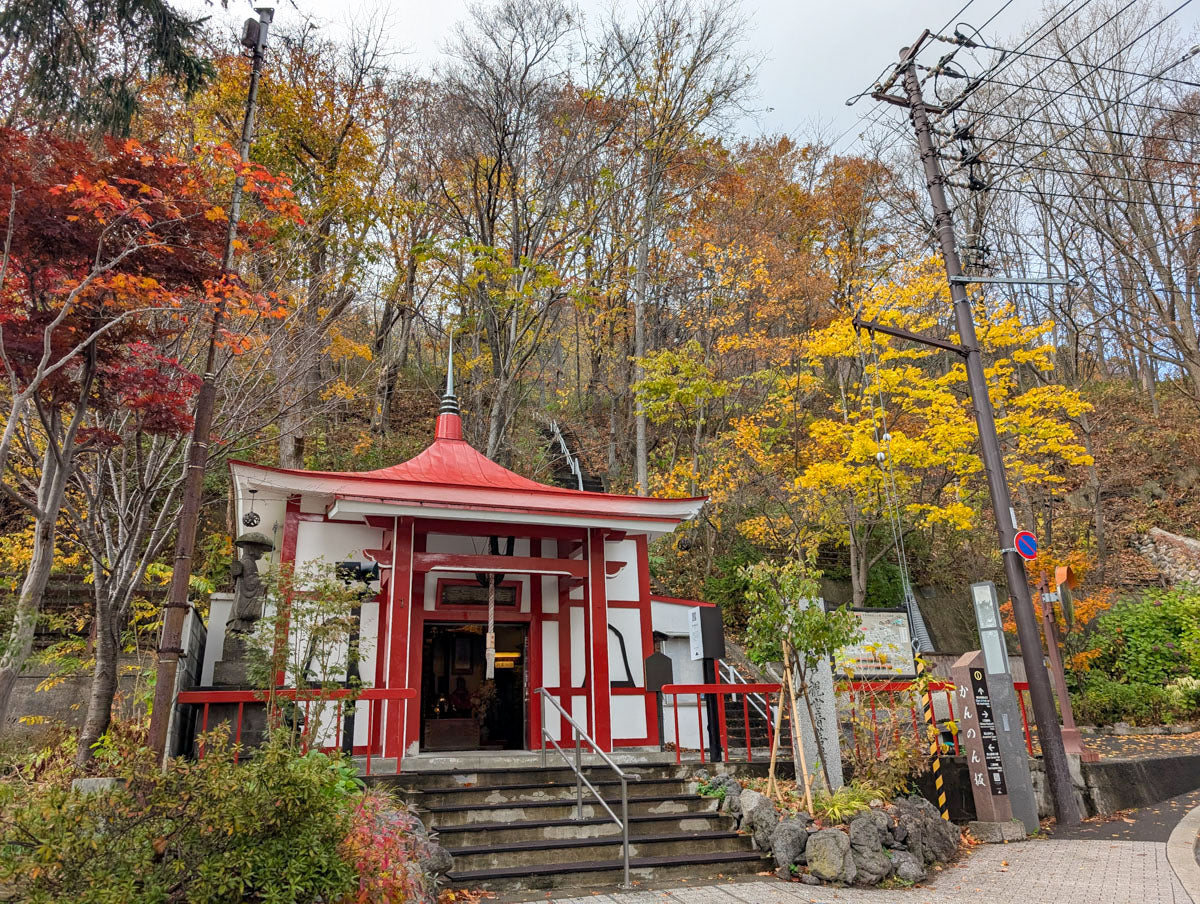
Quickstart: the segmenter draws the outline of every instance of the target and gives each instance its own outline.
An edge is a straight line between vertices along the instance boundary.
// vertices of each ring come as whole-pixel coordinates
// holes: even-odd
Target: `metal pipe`
[[[631,888],[630,873],[629,829],[628,790],[628,782],[623,776],[621,780],[622,804],[622,815],[621,819],[623,840],[623,860],[624,882],[622,887],[627,889]]]
[[[577,809],[576,820],[582,820],[583,818],[582,768],[581,757],[581,746],[578,731],[575,731],[575,764],[574,768],[577,779]]]

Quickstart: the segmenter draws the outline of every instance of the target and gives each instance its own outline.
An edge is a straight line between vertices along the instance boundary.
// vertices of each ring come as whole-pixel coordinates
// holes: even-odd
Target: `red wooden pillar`
[[[392,546],[393,562],[391,579],[389,583],[390,593],[388,620],[389,631],[386,686],[391,689],[408,687],[407,675],[412,617],[412,586],[413,518],[398,518]],[[414,708],[419,709],[419,701],[392,701],[387,703],[387,724],[384,757],[401,757],[408,741],[405,730],[407,709]]]
[[[589,590],[587,611],[590,627],[591,655],[590,683],[591,687],[591,704],[590,709],[593,714],[593,738],[599,748],[606,752],[612,751],[611,708],[611,691],[609,669],[605,551],[604,535],[602,531],[589,528],[588,535]]]

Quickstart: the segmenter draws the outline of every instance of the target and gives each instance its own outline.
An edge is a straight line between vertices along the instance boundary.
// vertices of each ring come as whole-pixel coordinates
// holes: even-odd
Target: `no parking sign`
[[[1035,536],[1029,531],[1019,531],[1014,538],[1014,545],[1018,553],[1026,560],[1032,560],[1036,558],[1038,550],[1038,542]]]

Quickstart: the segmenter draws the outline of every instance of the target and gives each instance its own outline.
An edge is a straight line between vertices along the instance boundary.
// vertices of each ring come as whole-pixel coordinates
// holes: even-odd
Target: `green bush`
[[[1200,677],[1200,588],[1181,585],[1168,591],[1152,591],[1139,600],[1125,600],[1098,619],[1094,634],[1100,654],[1092,664],[1091,669],[1128,684],[1142,683],[1161,686],[1188,674]]]
[[[115,789],[83,794],[57,784],[30,788],[10,782],[0,786],[0,899],[32,903],[70,901],[75,904],[115,904],[119,902],[261,902],[273,904],[338,900],[359,890],[359,873],[341,849],[352,824],[362,785],[337,761],[315,752],[301,757],[279,737],[237,766],[228,747],[209,739],[206,755],[198,762],[176,760],[165,770],[156,769],[148,751],[100,752],[123,782]]]
[[[1106,725],[1122,722],[1138,725],[1169,724],[1174,721],[1178,713],[1174,695],[1165,686],[1143,682],[1121,683],[1093,671],[1088,677],[1081,691],[1073,696],[1074,713],[1078,721],[1085,724]]]

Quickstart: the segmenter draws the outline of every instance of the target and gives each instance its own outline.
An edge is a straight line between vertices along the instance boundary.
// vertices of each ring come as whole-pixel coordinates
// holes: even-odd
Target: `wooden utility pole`
[[[175,704],[178,661],[182,653],[182,632],[189,603],[189,587],[216,396],[216,351],[226,304],[221,296],[214,307],[202,384],[197,397],[181,509],[178,521],[173,573],[164,615],[164,623],[157,655],[155,692],[149,730],[149,745],[160,760],[165,756],[169,719]],[[248,162],[253,131],[258,92],[269,26],[273,19],[273,8],[257,8],[258,20],[249,19],[242,41],[254,54],[239,147],[241,162]],[[240,172],[235,178],[230,207],[226,242],[222,259],[222,273],[231,275],[245,180]]]
[[[926,338],[910,334],[903,337],[951,348],[964,359],[969,387],[979,433],[981,454],[995,518],[1009,592],[1011,597],[1048,782],[1058,824],[1075,825],[1080,821],[1049,676],[1044,663],[1041,640],[1023,561],[1016,548],[1017,525],[970,304],[965,287],[971,280],[964,275],[956,245],[951,212],[945,193],[943,175],[918,75],[916,55],[929,32],[925,32],[913,46],[901,49],[899,65],[885,87],[873,95],[877,99],[907,107],[913,124],[934,214],[934,227],[946,270],[960,344],[928,342]],[[901,98],[886,92],[900,77],[907,97]],[[875,323],[870,328],[892,332]]]

